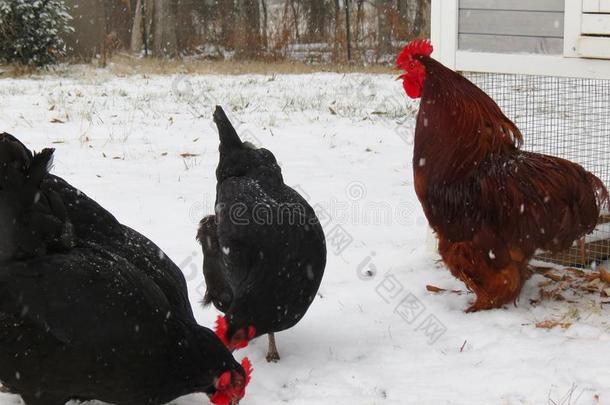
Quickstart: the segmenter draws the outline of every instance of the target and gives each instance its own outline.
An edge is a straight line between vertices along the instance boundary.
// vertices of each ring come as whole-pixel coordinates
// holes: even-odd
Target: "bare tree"
[[[131,51],[135,53],[139,52],[143,49],[144,45],[144,7],[143,0],[137,0],[136,6],[135,8],[134,17],[131,35],[131,43],[130,47]]]
[[[377,26],[377,48],[379,56],[388,54],[392,48],[392,29],[390,16],[392,5],[390,0],[376,0]]]
[[[299,15],[299,1],[297,0],[288,0],[290,1],[290,5],[292,12],[295,30],[296,42],[299,43],[300,41],[300,35],[299,26],[300,22]]]
[[[350,0],[344,0],[345,2],[345,9],[346,31],[346,40],[347,54],[347,58],[348,62],[351,62],[352,58],[352,49],[351,36],[350,13]]]
[[[153,40],[154,44],[153,51],[154,56],[159,57],[173,57],[177,56],[177,43],[176,30],[175,3],[170,0],[154,0],[154,33]]]
[[[431,9],[430,0],[417,0],[415,3],[416,7],[412,21],[412,37],[430,37],[430,22],[431,24],[430,11]]]
[[[257,0],[240,0],[240,18],[241,22],[240,27],[241,28],[240,33],[243,38],[240,42],[239,53],[240,57],[252,58],[260,56],[261,52],[261,23],[259,1]]]
[[[235,44],[236,18],[236,7],[235,0],[217,0],[216,4],[218,12],[218,18],[220,21],[220,31],[219,40],[222,45],[229,49],[234,49]]]
[[[330,12],[330,4],[328,4],[326,0],[309,0],[304,2],[306,8],[307,26],[307,30],[308,40],[311,42],[321,42],[327,35]]]
[[[263,14],[262,27],[262,44],[265,49],[269,48],[268,47],[268,12],[267,7],[266,0],[261,0],[261,5]]]

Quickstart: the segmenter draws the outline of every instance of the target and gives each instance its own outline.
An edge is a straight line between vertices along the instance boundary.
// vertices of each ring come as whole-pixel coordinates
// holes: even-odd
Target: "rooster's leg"
[[[267,362],[272,362],[277,363],[280,359],[280,357],[276,344],[274,333],[270,333],[268,334],[269,344],[268,353],[266,357]]]

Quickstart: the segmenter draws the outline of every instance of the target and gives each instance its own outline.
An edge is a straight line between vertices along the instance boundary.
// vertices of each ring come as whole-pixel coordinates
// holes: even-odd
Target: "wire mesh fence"
[[[524,149],[565,158],[580,164],[598,176],[610,188],[610,80],[604,80],[484,73],[465,73],[467,77],[481,88],[495,100],[509,118],[515,122],[524,135]],[[610,215],[607,211],[602,213],[597,229],[585,238],[577,242],[568,251],[557,254],[541,253],[536,259],[566,266],[577,266],[582,267],[610,260]]]

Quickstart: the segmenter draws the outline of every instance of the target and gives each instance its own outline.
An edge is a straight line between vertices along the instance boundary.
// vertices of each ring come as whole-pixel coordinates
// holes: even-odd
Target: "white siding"
[[[563,52],[564,17],[564,0],[459,0],[458,49],[467,51],[484,52],[521,53],[558,55]]]

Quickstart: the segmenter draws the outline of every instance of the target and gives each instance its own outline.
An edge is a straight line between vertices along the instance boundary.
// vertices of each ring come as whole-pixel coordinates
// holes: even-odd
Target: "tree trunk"
[[[416,5],[416,9],[414,15],[412,29],[412,37],[430,37],[431,9],[430,0],[417,0]]]
[[[255,58],[260,56],[261,46],[261,29],[259,1],[257,0],[241,0],[241,28],[243,39],[240,43],[240,56],[247,58]]]
[[[152,35],[153,31],[154,13],[154,0],[142,0],[143,10],[142,9],[143,17],[143,30],[142,34],[145,56],[149,56],[152,52],[152,45],[153,39]]]
[[[159,57],[173,57],[177,56],[176,19],[175,16],[175,11],[173,7],[173,2],[169,0],[154,0],[154,36],[153,40],[154,44],[154,56]]]
[[[341,9],[340,5],[339,0],[334,0],[334,31],[333,52],[333,56],[336,62],[339,62],[339,54],[341,42],[342,35],[341,34]]]
[[[300,36],[299,25],[300,21],[299,19],[299,15],[296,4],[295,5],[295,0],[290,0],[290,5],[292,10],[294,23],[296,40],[297,43],[300,43]]]
[[[391,52],[392,46],[392,33],[389,15],[391,8],[390,0],[376,0],[377,24],[377,46],[378,56],[384,56]]]
[[[356,22],[356,26],[354,31],[356,35],[354,35],[356,43],[357,43],[362,39],[364,31],[364,23],[365,17],[364,4],[364,0],[357,0]]]
[[[409,0],[396,0],[396,8],[399,15],[403,20],[407,21],[408,17],[409,14],[408,9]]]
[[[262,44],[265,49],[267,49],[268,45],[268,14],[266,0],[261,0],[261,4],[263,13],[262,40]]]
[[[351,63],[352,57],[352,50],[351,37],[350,14],[350,0],[344,0],[345,2],[345,8],[346,30],[346,37],[347,57],[347,61]]]
[[[142,0],[137,0],[137,4],[135,9],[134,18],[131,35],[131,43],[130,48],[132,53],[141,53],[144,43],[144,26],[143,5]]]
[[[234,0],[218,0],[217,3],[218,17],[220,21],[220,44],[224,47],[231,50],[235,49],[236,43],[235,32],[236,34],[236,9]]]
[[[308,38],[310,42],[320,42],[325,37],[327,30],[327,26],[326,22],[327,18],[327,13],[325,0],[309,0],[305,2],[306,5]]]

